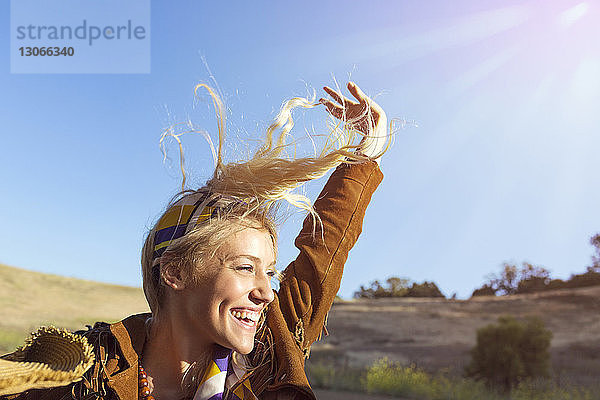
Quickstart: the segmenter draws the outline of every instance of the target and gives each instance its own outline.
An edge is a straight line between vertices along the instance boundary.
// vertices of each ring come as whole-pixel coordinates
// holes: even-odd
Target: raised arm
[[[278,295],[281,310],[289,329],[293,333],[298,344],[307,357],[311,344],[319,338],[325,323],[326,317],[339,288],[345,262],[351,249],[361,233],[363,219],[372,194],[380,183],[383,176],[378,166],[378,159],[384,151],[387,142],[386,117],[382,109],[370,99],[354,83],[349,83],[348,88],[357,101],[350,100],[328,87],[323,88],[336,102],[320,99],[333,116],[344,120],[365,135],[357,150],[373,160],[357,164],[342,164],[332,174],[313,206],[321,218],[323,232],[319,228],[313,236],[313,223],[309,216],[305,221],[303,228],[294,243],[301,253],[285,270]]]

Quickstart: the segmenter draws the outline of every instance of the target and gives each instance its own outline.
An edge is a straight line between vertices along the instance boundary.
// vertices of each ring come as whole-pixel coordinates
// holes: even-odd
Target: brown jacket
[[[285,270],[283,280],[273,302],[269,305],[266,318],[267,327],[262,334],[266,347],[256,349],[251,356],[266,356],[266,363],[247,375],[256,396],[262,400],[278,400],[287,399],[300,400],[315,399],[304,370],[304,363],[309,354],[311,344],[319,339],[325,327],[327,314],[338,290],[346,258],[361,232],[364,215],[372,194],[383,178],[375,161],[361,164],[342,165],[334,171],[314,205],[321,218],[324,230],[322,236],[320,230],[313,236],[313,223],[308,217],[295,243],[301,253]],[[137,365],[146,337],[144,324],[149,315],[140,313],[115,324],[99,324],[85,334],[96,349],[97,362],[86,374],[83,381],[69,386],[47,390],[33,390],[20,395],[18,399],[31,399],[50,400],[75,397],[95,399],[94,392],[107,399],[137,400]]]

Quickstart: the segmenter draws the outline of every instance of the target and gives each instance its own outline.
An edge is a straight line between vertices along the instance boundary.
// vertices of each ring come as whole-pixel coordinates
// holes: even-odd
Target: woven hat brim
[[[49,388],[67,385],[80,380],[85,372],[93,365],[94,361],[93,349],[85,337],[71,333],[67,331],[53,327],[42,327],[36,332],[19,348],[14,352],[4,356],[0,360],[0,396],[10,394],[20,393],[27,390]]]

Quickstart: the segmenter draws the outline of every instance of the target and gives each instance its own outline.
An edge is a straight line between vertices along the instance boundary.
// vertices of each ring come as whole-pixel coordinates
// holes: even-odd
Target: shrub
[[[426,281],[420,284],[414,283],[409,287],[410,280],[403,278],[391,277],[386,280],[386,285],[384,286],[377,280],[371,282],[368,288],[361,285],[359,290],[354,293],[354,298],[367,298],[371,299],[378,298],[388,298],[392,297],[396,298],[401,297],[445,297],[434,282],[430,282]]]
[[[405,296],[408,290],[409,280],[404,278],[395,277],[391,277],[386,280],[386,286],[382,286],[378,280],[372,281],[367,289],[361,285],[359,291],[354,293],[354,298],[370,298],[403,297]]]
[[[496,294],[496,290],[491,286],[492,285],[486,284],[479,288],[474,290],[471,296],[471,297],[480,296],[495,296]]]
[[[543,267],[524,262],[520,268],[512,264],[504,263],[499,274],[492,274],[488,277],[488,281],[483,287],[477,290],[493,290],[495,294],[508,295],[520,293],[528,293],[545,289],[550,281],[550,272]]]
[[[458,377],[452,374],[450,369],[445,369],[434,375],[428,373],[414,365],[404,366],[398,363],[394,363],[385,358],[374,362],[366,371],[354,369],[339,364],[323,363],[306,363],[311,386],[339,390],[376,393],[413,399],[426,400],[599,400],[598,390],[567,385],[560,385],[549,379],[528,379],[520,381],[509,396],[503,395],[494,390],[490,390],[484,383],[467,378]]]
[[[408,290],[405,296],[408,297],[445,297],[435,283],[426,281],[421,284],[413,283],[411,287]]]
[[[432,398],[432,390],[431,379],[428,374],[412,365],[410,366],[403,366],[393,363],[386,358],[375,362],[367,371],[366,382],[366,388],[369,393],[380,393],[401,396],[405,396],[421,398]]]
[[[530,277],[519,281],[518,286],[516,292],[517,294],[530,293],[538,292],[543,291],[548,289],[549,283],[552,281],[547,277]]]
[[[560,279],[551,279],[546,289],[549,290],[562,289],[567,288],[567,283],[564,281]]]
[[[466,379],[444,374],[431,375],[414,365],[406,366],[391,362],[385,358],[375,362],[367,371],[366,380],[366,390],[370,393],[377,393],[414,399],[431,400],[501,400],[498,395],[488,390],[482,383]]]
[[[498,324],[491,324],[481,328],[477,332],[477,345],[471,350],[472,360],[465,371],[468,376],[483,380],[487,385],[509,392],[523,379],[547,375],[549,366],[549,348],[552,335],[539,318],[530,318],[524,322],[520,322],[510,316],[499,317]]]
[[[559,279],[551,279],[549,271],[543,267],[524,262],[520,268],[513,264],[504,263],[499,274],[491,274],[487,277],[487,281],[482,287],[477,289],[473,292],[472,296],[494,295],[498,294],[502,295],[506,295],[526,293],[531,293],[554,289],[573,288],[600,285],[600,233],[590,237],[590,243],[594,248],[594,254],[592,256],[592,265],[587,267],[586,273],[578,274],[573,274],[566,282]]]
[[[566,284],[567,287],[573,288],[591,286],[600,285],[600,267],[588,267],[586,272],[581,274],[573,275],[569,279]]]

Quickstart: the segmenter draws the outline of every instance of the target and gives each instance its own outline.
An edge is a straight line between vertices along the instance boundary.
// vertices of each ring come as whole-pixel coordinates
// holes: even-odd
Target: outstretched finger
[[[319,102],[326,106],[328,112],[335,117],[339,119],[342,119],[344,114],[344,108],[328,100],[322,99],[320,99]]]
[[[353,96],[360,102],[358,103],[364,104],[369,102],[370,98],[364,94],[364,92],[353,82],[348,82],[348,86],[347,84],[348,89]]]
[[[345,104],[348,103],[353,104],[354,102],[346,98],[341,95],[336,91],[329,87],[326,86],[322,89],[326,92],[336,101],[341,104]]]

